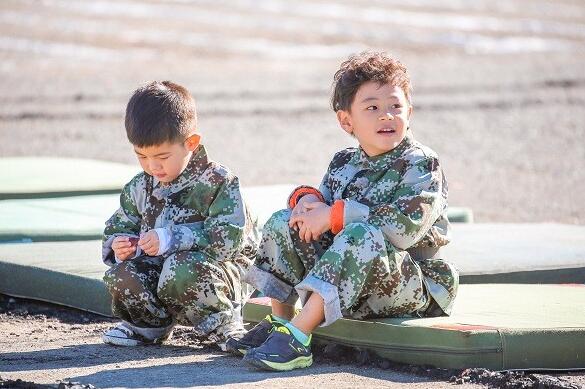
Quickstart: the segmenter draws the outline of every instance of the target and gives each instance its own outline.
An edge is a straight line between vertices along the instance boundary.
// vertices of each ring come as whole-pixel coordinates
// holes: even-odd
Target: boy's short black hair
[[[372,81],[382,84],[388,84],[398,87],[402,89],[409,103],[411,103],[411,87],[410,78],[404,65],[397,60],[391,57],[386,52],[364,51],[360,53],[352,55],[345,61],[341,64],[339,70],[334,74],[333,91],[331,101],[331,106],[335,112],[340,110],[349,111],[351,105],[360,86],[367,82]]]
[[[139,88],[135,91],[129,101],[126,109],[125,124],[128,139],[134,146],[145,147],[159,145],[165,142],[182,142],[188,138],[196,128],[197,120],[195,101],[189,92],[183,87],[170,81],[153,81]]]

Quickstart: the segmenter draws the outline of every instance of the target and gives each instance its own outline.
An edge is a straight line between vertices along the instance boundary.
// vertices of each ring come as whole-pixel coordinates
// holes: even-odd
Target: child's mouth
[[[394,129],[388,128],[383,128],[376,131],[380,134],[392,134],[396,132]]]

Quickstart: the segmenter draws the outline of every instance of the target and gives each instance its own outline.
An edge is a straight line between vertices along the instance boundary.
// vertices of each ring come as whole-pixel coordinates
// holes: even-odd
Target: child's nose
[[[151,171],[158,171],[160,169],[161,165],[159,162],[155,161],[150,161],[149,166]]]
[[[393,116],[390,112],[386,112],[386,113],[380,116],[380,120],[393,120]]]

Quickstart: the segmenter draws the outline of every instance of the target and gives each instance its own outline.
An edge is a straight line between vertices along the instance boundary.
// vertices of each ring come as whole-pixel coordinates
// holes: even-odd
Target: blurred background
[[[558,222],[585,225],[585,4],[580,0],[499,0],[329,1],[207,0],[143,1],[1,0],[0,9],[0,156],[49,156],[89,158],[136,164],[132,149],[126,140],[123,121],[126,102],[134,89],[148,80],[172,80],[186,86],[197,99],[200,130],[211,157],[229,166],[240,177],[244,186],[295,183],[318,184],[334,152],[355,143],[339,128],[329,102],[333,74],[347,55],[369,48],[386,50],[408,66],[413,82],[414,115],[411,125],[417,139],[439,152],[450,187],[450,205],[472,207],[477,222]],[[55,180],[72,179],[55,171]]]

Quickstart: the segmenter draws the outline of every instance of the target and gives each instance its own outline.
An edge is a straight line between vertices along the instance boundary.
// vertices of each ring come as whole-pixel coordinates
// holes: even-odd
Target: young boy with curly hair
[[[357,139],[360,147],[346,149],[336,153],[318,189],[308,186],[299,187],[290,196],[288,209],[275,213],[265,225],[257,259],[246,276],[246,281],[272,300],[272,313],[240,339],[228,339],[228,349],[245,354],[244,361],[258,368],[272,370],[288,370],[312,365],[311,334],[317,326],[328,326],[340,318],[367,319],[389,317],[430,316],[449,314],[458,288],[458,273],[452,265],[440,259],[439,248],[449,242],[449,223],[447,217],[447,184],[436,153],[415,140],[409,125],[412,113],[410,78],[404,65],[382,52],[363,52],[346,60],[335,74],[332,107],[343,130]],[[301,311],[295,316],[294,306],[299,296],[303,305]]]
[[[105,343],[126,346],[160,343],[169,338],[176,323],[192,327],[196,336],[206,337],[219,345],[229,337],[238,338],[244,333],[241,309],[248,296],[248,288],[241,278],[252,262],[257,246],[257,233],[242,199],[238,178],[222,165],[209,159],[197,133],[197,118],[194,99],[185,88],[169,81],[147,83],[135,91],[127,106],[125,123],[127,135],[143,170],[124,187],[120,197],[120,207],[106,223],[102,252],[103,261],[110,267],[103,278],[112,296],[112,312],[123,321],[102,336]]]

